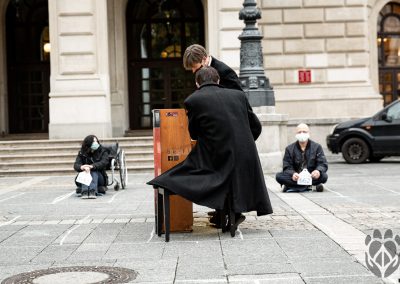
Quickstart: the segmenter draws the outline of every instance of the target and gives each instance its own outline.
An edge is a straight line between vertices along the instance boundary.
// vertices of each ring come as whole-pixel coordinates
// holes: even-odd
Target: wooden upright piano
[[[192,145],[188,129],[188,122],[186,113],[184,109],[155,109],[153,112],[153,129],[154,163],[155,177],[168,170],[179,163],[181,163],[191,151]],[[193,224],[193,207],[191,202],[177,195],[170,195],[170,232],[191,232]],[[155,188],[155,198],[156,230],[157,228],[157,214],[158,190]],[[163,231],[166,229],[163,226]]]

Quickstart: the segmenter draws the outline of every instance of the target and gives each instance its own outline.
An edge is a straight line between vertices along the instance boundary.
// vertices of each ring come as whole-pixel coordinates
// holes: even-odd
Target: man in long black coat
[[[226,89],[218,85],[219,75],[213,67],[204,67],[196,73],[196,83],[199,88],[184,101],[189,121],[189,130],[191,138],[197,141],[196,145],[184,161],[168,171],[157,177],[148,183],[174,192],[195,203],[215,209],[223,210],[228,193],[231,192],[233,197],[233,211],[237,213],[257,211],[257,215],[271,214],[272,210],[255,142],[261,132],[261,125],[248,102],[244,92],[230,89]]]

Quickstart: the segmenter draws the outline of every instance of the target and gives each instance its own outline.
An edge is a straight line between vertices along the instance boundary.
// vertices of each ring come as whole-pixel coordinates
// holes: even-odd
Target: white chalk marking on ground
[[[0,198],[0,202],[1,202],[15,198],[24,194],[26,193],[20,193],[15,195],[14,195],[7,198],[1,199]]]
[[[328,191],[336,194],[341,197],[345,198],[349,198],[348,197],[343,195],[343,194],[340,193],[330,189],[324,185],[324,188]]]
[[[152,240],[152,239],[155,233],[155,230],[153,226],[152,233],[151,231],[150,238],[145,242],[148,243]]]
[[[367,206],[368,207],[370,207],[369,204],[367,204],[363,202],[357,200],[352,197],[344,195],[343,195],[340,193],[330,189],[324,185],[324,189],[326,189],[326,190],[336,194],[342,198],[347,199],[349,201]],[[370,209],[376,212],[381,212],[375,208],[372,208]]]
[[[59,196],[54,199],[51,204],[55,204],[69,197],[75,193],[75,191],[72,191],[72,192]]]
[[[399,195],[400,195],[400,193],[389,189],[387,189],[384,187],[376,183],[370,183],[378,187],[383,190],[394,193],[394,194]]]
[[[21,217],[22,216],[17,216],[11,220],[4,223],[0,223],[0,227],[13,223],[14,221]]]
[[[0,189],[0,195],[5,194],[12,191],[18,190],[23,188],[28,187],[41,182],[50,178],[51,177],[46,177],[40,176],[42,177],[35,177],[21,183],[10,186],[6,189]]]
[[[117,193],[112,196],[112,198],[106,203],[112,203],[118,194],[122,193],[120,192]]]
[[[243,236],[243,235],[240,229],[238,227],[237,230],[239,233],[239,235],[242,241],[244,239]]]
[[[60,242],[60,246],[62,246],[67,237],[75,230],[81,226],[83,224],[81,223],[77,225],[76,225],[71,229],[67,231],[63,238],[62,238]],[[88,215],[82,219],[77,222],[82,222],[90,217],[90,215]]]

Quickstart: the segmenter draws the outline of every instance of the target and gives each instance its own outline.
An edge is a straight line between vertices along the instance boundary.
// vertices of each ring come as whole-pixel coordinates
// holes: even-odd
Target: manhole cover
[[[73,267],[64,267],[52,268],[23,273],[10,277],[2,281],[1,284],[53,284],[57,283],[68,284],[101,284],[126,283],[136,278],[138,273],[133,270],[117,267],[93,266],[75,266]]]

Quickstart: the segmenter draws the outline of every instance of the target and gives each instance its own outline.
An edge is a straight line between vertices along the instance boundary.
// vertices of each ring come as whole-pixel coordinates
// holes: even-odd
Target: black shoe
[[[209,221],[210,223],[215,224],[219,223],[219,218],[217,218],[217,214],[213,216],[212,216]]]
[[[81,187],[77,187],[76,190],[76,194],[81,194],[82,192],[82,188]]]
[[[235,216],[235,223],[233,227],[230,227],[230,231],[231,237],[234,237],[238,227],[246,218],[245,216],[240,213],[236,213]]]
[[[215,214],[210,218],[209,222],[213,224],[215,228],[221,228],[221,219],[220,215],[221,216],[219,212],[215,211],[214,210]]]
[[[88,195],[88,199],[96,199],[97,198],[96,194],[94,190],[90,190]]]
[[[98,193],[105,194],[108,189],[106,186],[98,186]]]
[[[84,199],[88,199],[89,197],[89,191],[82,191],[81,194],[81,198]]]
[[[283,192],[287,192],[288,188],[286,185],[283,185],[282,193]]]
[[[324,190],[324,186],[322,184],[318,184],[317,186],[316,184],[316,191],[319,192],[323,192]]]

